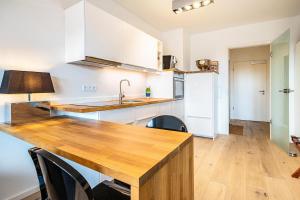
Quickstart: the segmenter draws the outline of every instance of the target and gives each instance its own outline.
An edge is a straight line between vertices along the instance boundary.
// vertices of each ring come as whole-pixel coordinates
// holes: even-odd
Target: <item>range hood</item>
[[[77,65],[94,67],[103,68],[108,67],[121,69],[128,70],[136,71],[141,72],[150,72],[154,73],[159,72],[159,70],[147,68],[145,67],[136,66],[128,64],[126,64],[114,61],[108,60],[103,59],[94,57],[86,56],[85,55],[85,59],[77,61],[71,62],[68,63]]]
[[[122,65],[123,64],[118,62],[102,59],[93,57],[85,56],[85,58],[86,59],[72,62],[68,63],[70,64],[74,64],[86,66],[97,67],[118,67]]]

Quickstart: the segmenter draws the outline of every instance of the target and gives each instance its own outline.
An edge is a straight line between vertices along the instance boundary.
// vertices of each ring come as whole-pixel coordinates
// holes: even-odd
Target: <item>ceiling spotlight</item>
[[[190,5],[186,5],[185,7],[184,5],[184,10],[187,11],[191,10],[193,7]]]
[[[201,6],[201,2],[194,2],[192,5],[194,9],[200,8]]]
[[[177,14],[178,14],[183,12],[182,8],[177,8],[179,9],[173,11]]]
[[[214,0],[173,0],[172,8],[175,13],[177,14],[194,9],[197,9],[206,6],[211,5],[209,4],[214,3]]]
[[[203,6],[207,6],[211,3],[213,2],[210,0],[204,0],[202,3]]]

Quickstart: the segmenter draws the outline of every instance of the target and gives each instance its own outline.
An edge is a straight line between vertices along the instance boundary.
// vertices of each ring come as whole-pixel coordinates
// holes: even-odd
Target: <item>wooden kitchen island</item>
[[[0,124],[0,130],[27,142],[73,161],[104,174],[122,181],[131,185],[131,200],[194,200],[193,139],[191,134],[164,130],[146,128],[128,125],[124,125],[108,122],[66,117],[57,117],[43,121],[21,125],[12,125]]]

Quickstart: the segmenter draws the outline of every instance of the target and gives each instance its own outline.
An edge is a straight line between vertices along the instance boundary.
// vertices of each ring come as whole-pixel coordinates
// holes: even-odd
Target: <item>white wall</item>
[[[119,88],[119,80],[126,78],[131,81],[131,87],[125,87],[125,94],[132,96],[139,96],[144,94],[146,83],[146,75],[141,73],[111,69],[103,69],[83,67],[72,65],[64,64],[64,11],[59,0],[11,0],[7,1],[0,1],[0,69],[2,74],[4,70],[11,69],[41,71],[47,71],[51,72],[57,94],[33,95],[33,100],[51,99],[68,100],[72,100],[79,99],[86,100],[91,98],[102,99],[117,97]],[[6,199],[15,195],[29,190],[36,186],[36,179],[32,164],[30,160],[27,156],[28,145],[8,137],[4,133],[0,133],[0,170],[0,199]],[[124,20],[129,20],[128,23],[138,23],[140,27],[144,27],[146,32],[153,35],[158,34],[154,29],[134,16],[109,1],[102,1],[101,5],[107,9],[111,8],[116,14],[116,11],[121,14]],[[4,121],[4,113],[3,109],[6,102],[27,101],[27,95],[10,95],[0,94],[0,122]],[[82,92],[82,85],[97,85],[97,93],[92,93]]]
[[[188,31],[184,30],[183,33],[183,65],[184,70],[190,70],[191,66],[190,65],[190,56],[191,50],[190,37],[190,33]]]
[[[167,72],[162,72],[158,74],[148,74],[147,79],[147,84],[151,89],[151,97],[158,98],[173,98],[173,79],[174,73],[171,71],[165,71]]]
[[[190,50],[189,33],[184,30],[184,29],[180,28],[176,29],[165,32],[162,33],[161,36],[163,44],[163,55],[172,55],[176,57],[178,62],[175,67],[182,70],[187,70],[191,67],[189,67],[190,54]]]
[[[299,124],[300,116],[300,80],[300,44],[300,40],[297,44],[296,54],[295,67],[295,131],[294,135],[300,137],[300,122]]]
[[[255,24],[231,28],[210,32],[191,35],[191,63],[192,69],[196,69],[195,60],[202,58],[207,58],[220,61],[219,90],[219,119],[218,132],[222,134],[228,134],[229,129],[228,125],[229,121],[229,63],[228,65],[229,57],[229,48],[234,48],[251,46],[265,44],[269,44],[277,37],[288,29],[291,29],[290,63],[290,70],[291,74],[294,74],[294,53],[296,41],[298,41],[300,36],[300,16],[295,17]],[[294,132],[294,118],[293,95],[291,95],[290,122],[291,132]],[[290,83],[292,90],[294,87],[294,76],[290,76]]]

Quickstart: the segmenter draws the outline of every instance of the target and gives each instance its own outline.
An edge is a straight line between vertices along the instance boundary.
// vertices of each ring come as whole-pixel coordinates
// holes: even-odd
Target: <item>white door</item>
[[[232,114],[231,119],[247,120],[254,121],[268,121],[268,104],[267,81],[267,62],[248,62],[240,62],[234,63],[233,68],[232,107]]]

